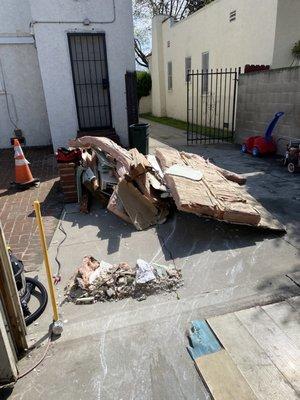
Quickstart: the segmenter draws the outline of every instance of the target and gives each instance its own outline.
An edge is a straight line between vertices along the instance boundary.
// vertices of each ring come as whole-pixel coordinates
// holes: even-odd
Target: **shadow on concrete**
[[[176,212],[163,224],[148,229],[154,229],[158,238],[165,257],[167,261],[172,259],[181,258],[195,254],[199,254],[209,249],[213,252],[224,250],[232,250],[252,246],[261,241],[278,237],[278,233],[262,230],[258,230],[252,227],[228,224],[201,217],[191,214],[180,212]],[[132,234],[137,232],[134,226],[128,224],[106,210],[99,210],[96,205],[92,209],[89,216],[77,213],[71,214],[67,213],[64,220],[71,222],[72,226],[80,230],[88,224],[100,228],[96,236],[102,241],[108,240],[107,254],[117,253],[119,251],[122,239],[131,237]]]

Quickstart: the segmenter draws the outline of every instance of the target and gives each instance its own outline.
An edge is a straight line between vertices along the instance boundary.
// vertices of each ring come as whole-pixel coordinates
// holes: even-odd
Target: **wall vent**
[[[237,14],[236,10],[232,11],[231,11],[229,15],[229,22],[232,22],[236,20],[236,14]]]

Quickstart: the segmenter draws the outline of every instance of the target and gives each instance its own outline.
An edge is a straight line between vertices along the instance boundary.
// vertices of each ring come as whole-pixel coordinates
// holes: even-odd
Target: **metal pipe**
[[[53,312],[53,318],[54,322],[59,321],[58,306],[57,305],[56,294],[52,277],[52,271],[49,259],[46,242],[45,233],[44,227],[42,219],[40,205],[39,201],[34,201],[34,207],[38,226],[39,230],[41,245],[43,253],[44,261],[46,269],[48,284]]]
[[[85,19],[80,21],[47,21],[43,20],[39,21],[31,21],[30,23],[30,27],[34,26],[36,24],[81,24],[85,25],[98,24],[110,24],[115,22],[116,20],[116,7],[115,0],[112,0],[113,8],[113,16],[112,20],[108,21],[92,21],[88,20],[88,18]],[[85,23],[85,21],[89,21],[89,24]]]

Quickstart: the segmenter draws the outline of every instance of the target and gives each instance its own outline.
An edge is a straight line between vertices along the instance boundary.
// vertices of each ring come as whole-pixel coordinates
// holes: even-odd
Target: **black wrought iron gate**
[[[236,107],[236,103],[238,83],[238,77],[240,73],[240,68],[233,69],[225,69],[205,71],[189,71],[187,78],[187,144],[202,143],[212,143],[228,141],[232,141],[235,129]]]
[[[95,130],[111,128],[112,123],[111,114],[109,83],[106,48],[105,33],[70,33],[68,36],[73,77],[79,127],[82,130]]]

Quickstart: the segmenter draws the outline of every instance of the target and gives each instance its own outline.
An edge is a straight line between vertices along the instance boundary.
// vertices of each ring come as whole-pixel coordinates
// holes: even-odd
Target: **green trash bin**
[[[138,123],[130,126],[129,133],[129,142],[130,148],[137,148],[138,151],[145,155],[149,154],[149,143],[150,125],[147,123]]]

